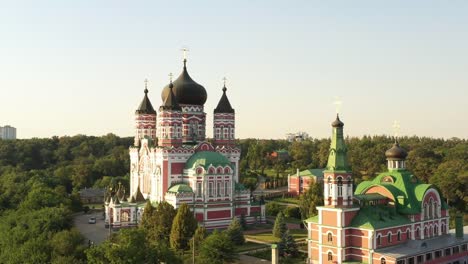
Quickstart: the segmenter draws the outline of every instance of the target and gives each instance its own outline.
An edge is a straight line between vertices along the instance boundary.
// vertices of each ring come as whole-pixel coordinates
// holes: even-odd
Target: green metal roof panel
[[[177,184],[169,188],[167,192],[172,193],[193,193],[193,191],[191,187],[186,184],[184,184],[180,183],[182,184]]]
[[[323,173],[324,169],[306,169],[308,170],[304,170],[300,172],[299,171],[299,176],[304,177],[314,177],[323,178]]]
[[[373,230],[378,229],[394,226],[402,225],[411,224],[411,221],[406,217],[397,213],[396,212],[395,208],[387,206],[368,206],[360,209],[357,215],[352,219],[351,226],[365,229],[369,229]]]
[[[312,217],[311,217],[305,220],[307,222],[318,223],[319,216],[317,215]]]
[[[215,167],[220,166],[228,166],[232,167],[231,162],[223,155],[217,152],[211,151],[199,151],[201,152],[197,152],[190,157],[186,163],[185,168],[186,169],[197,168],[195,167],[201,166],[205,169],[208,169],[209,166],[212,165]]]

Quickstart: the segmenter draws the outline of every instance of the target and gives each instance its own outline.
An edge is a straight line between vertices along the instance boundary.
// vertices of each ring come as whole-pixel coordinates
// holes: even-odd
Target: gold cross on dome
[[[187,58],[187,52],[190,50],[186,47],[184,47],[180,50],[183,52],[183,59],[186,60]]]
[[[339,98],[335,98],[335,101],[332,103],[335,105],[336,113],[339,114],[341,109],[342,103],[342,102]]]
[[[393,124],[392,128],[393,126],[394,137],[397,138],[399,136],[400,132],[400,122],[396,120],[394,120]]]
[[[225,77],[223,77],[223,80],[222,78],[224,86],[226,86],[226,84],[227,78]]]
[[[173,73],[171,73],[173,72],[169,73],[170,81],[172,84],[173,77]]]
[[[146,77],[144,81],[145,85],[145,88],[147,88],[148,82],[149,82],[147,78]]]

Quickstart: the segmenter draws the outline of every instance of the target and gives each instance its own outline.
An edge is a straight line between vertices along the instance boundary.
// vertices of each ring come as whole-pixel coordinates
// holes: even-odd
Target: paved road
[[[74,222],[75,226],[81,233],[86,239],[86,241],[91,240],[95,244],[99,244],[105,240],[108,236],[109,230],[104,227],[104,221],[102,218],[102,211],[97,212],[90,214],[79,214],[74,217]],[[88,224],[88,219],[93,216],[96,217],[96,224]]]

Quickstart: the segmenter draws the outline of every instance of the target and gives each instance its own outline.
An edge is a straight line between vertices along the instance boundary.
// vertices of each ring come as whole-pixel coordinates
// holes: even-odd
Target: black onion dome
[[[156,112],[153,107],[148,97],[148,90],[149,89],[145,88],[144,93],[145,93],[144,97],[137,110],[136,109],[136,114],[156,114]]]
[[[227,97],[226,92],[227,88],[224,86],[222,90],[223,90],[223,94],[217,106],[214,110],[214,113],[235,113],[235,111],[232,107]]]
[[[181,109],[173,92],[173,84],[172,81],[169,85],[169,93],[168,95],[163,102],[163,105],[161,105],[160,110],[160,111],[165,110],[174,110],[172,111],[178,110],[180,111]]]
[[[343,127],[344,125],[344,123],[339,119],[339,115],[337,114],[336,120],[332,122],[332,127]]]
[[[392,147],[385,152],[387,159],[394,159],[403,160],[407,157],[407,153],[404,149],[400,147],[398,142],[395,142]]]
[[[207,93],[204,87],[193,80],[188,73],[186,65],[186,61],[184,61],[184,65],[183,72],[179,76],[173,83],[173,92],[177,99],[179,104],[204,105],[207,99]],[[169,84],[163,90],[161,95],[163,102],[164,102],[170,91]]]

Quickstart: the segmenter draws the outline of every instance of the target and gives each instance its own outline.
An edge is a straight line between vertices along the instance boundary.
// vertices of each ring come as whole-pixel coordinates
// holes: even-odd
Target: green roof
[[[315,216],[313,216],[305,220],[307,222],[318,223],[319,216],[317,215]]]
[[[177,184],[169,188],[167,192],[172,193],[193,193],[193,191],[191,187],[186,184],[180,183],[181,184]]]
[[[211,151],[199,151],[201,152],[197,152],[191,156],[188,160],[185,165],[185,169],[193,169],[199,166],[203,167],[206,171],[211,164],[215,167],[220,166],[228,166],[232,167],[231,162],[223,155],[217,152]]]
[[[308,169],[299,172],[299,176],[304,177],[314,177],[323,178],[323,173],[324,169]]]
[[[354,195],[354,199],[355,198],[362,201],[370,201],[386,199],[387,197],[384,196],[380,194],[376,193],[372,193],[370,194],[366,194]]]
[[[379,174],[376,178],[371,181],[365,181],[359,184],[356,189],[355,194],[356,195],[364,194],[368,189],[374,186],[380,186],[385,188],[392,194],[399,213],[406,214],[413,214],[421,212],[421,203],[425,193],[430,187],[435,189],[434,185],[421,183],[416,177],[406,170],[389,170],[389,171]],[[442,207],[446,210],[447,206],[441,197]]]
[[[333,128],[333,135],[332,135],[330,147],[326,171],[334,172],[338,172],[342,171],[345,172],[349,170],[349,167],[347,159],[347,149],[344,138],[343,131],[343,123],[339,119],[337,114],[337,119],[332,123]],[[340,125],[333,125],[334,123],[339,124],[335,122],[340,122]]]
[[[353,219],[351,223],[351,227],[356,227],[364,229],[371,229],[371,230],[384,228],[394,226],[402,225],[411,224],[411,222],[407,217],[400,214],[396,212],[394,208],[389,206],[368,206],[360,209],[358,213]]]

